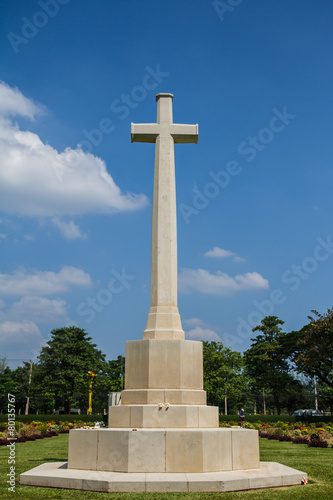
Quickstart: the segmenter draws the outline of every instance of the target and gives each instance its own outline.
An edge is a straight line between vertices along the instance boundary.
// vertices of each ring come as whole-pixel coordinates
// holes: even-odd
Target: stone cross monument
[[[142,142],[155,143],[155,164],[153,210],[151,266],[151,305],[146,328],[143,335],[143,339],[185,339],[177,304],[177,237],[176,204],[174,143],[198,143],[198,125],[173,124],[173,117],[172,108],[173,94],[161,93],[156,96],[157,106],[157,124],[131,124],[131,142]]]
[[[177,253],[174,143],[198,142],[198,125],[172,124],[172,94],[157,94],[157,124],[132,124],[132,141],[156,143],[152,241],[151,304],[143,340],[126,341],[125,389],[122,393],[122,405],[109,407],[109,429],[74,429],[70,431],[68,463],[57,462],[44,464],[20,475],[21,484],[58,487],[110,492],[227,491],[298,484],[307,474],[276,463],[260,463],[258,434],[257,430],[238,428],[219,428],[218,407],[206,406],[206,393],[203,389],[203,363],[202,342],[185,340],[177,305]]]
[[[152,241],[151,286],[151,304],[146,328],[141,340],[126,341],[125,388],[122,392],[121,406],[109,407],[109,429],[97,431],[100,435],[90,434],[94,444],[88,445],[89,435],[85,433],[85,449],[90,448],[89,458],[77,451],[82,441],[82,432],[72,432],[70,437],[69,454],[69,469],[91,467],[91,458],[96,470],[133,473],[191,473],[197,473],[254,468],[259,467],[258,435],[256,431],[234,431],[219,428],[218,408],[206,405],[206,393],[203,389],[203,361],[202,342],[185,340],[177,305],[177,242],[174,143],[196,143],[198,139],[198,125],[174,124],[172,114],[172,94],[163,93],[156,95],[157,107],[157,123],[131,124],[131,142],[155,142],[155,160]],[[237,453],[239,448],[245,441],[249,445],[246,454]]]

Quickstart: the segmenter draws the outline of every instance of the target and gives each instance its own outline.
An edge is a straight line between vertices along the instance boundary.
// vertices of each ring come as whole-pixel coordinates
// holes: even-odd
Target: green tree
[[[287,335],[286,341],[286,345],[289,350],[290,356],[295,365],[297,370],[311,377],[317,376],[320,381],[328,387],[333,388],[333,310],[329,308],[326,314],[320,314],[316,311],[311,311],[314,316],[308,316],[310,323],[306,325],[299,331],[294,331]]]
[[[8,409],[8,393],[16,396],[17,390],[17,386],[15,377],[13,372],[7,365],[2,371],[0,375],[0,406],[3,413],[7,413]]]
[[[252,343],[251,347],[244,353],[246,369],[251,382],[253,391],[258,392],[264,390],[272,394],[275,406],[279,415],[281,412],[281,402],[288,389],[295,386],[295,382],[294,378],[290,373],[290,367],[288,361],[288,354],[283,348],[283,341],[286,334],[282,332],[280,326],[285,323],[275,316],[267,316],[261,321],[261,325],[259,325],[252,330],[254,332],[258,331],[261,332],[255,339],[251,339]]]
[[[46,346],[42,348],[39,358],[40,374],[43,384],[48,390],[56,396],[62,396],[64,403],[65,414],[69,414],[76,395],[80,394],[85,391],[88,393],[89,376],[87,371],[91,370],[97,375],[102,372],[103,366],[105,362],[105,356],[100,350],[96,349],[96,345],[91,342],[92,338],[87,336],[86,331],[75,326],[69,327],[59,328],[51,331],[51,340],[47,342]]]
[[[5,355],[0,358],[0,375],[2,374],[4,370],[8,365],[7,360],[7,356]]]
[[[112,360],[107,362],[107,367],[106,372],[111,383],[109,390],[113,392],[119,392],[124,389],[125,366],[125,359],[123,356],[119,355],[116,360]]]
[[[203,341],[203,359],[204,381],[204,388],[207,392],[207,400],[209,404],[216,405],[226,397],[228,398],[228,404],[229,408],[236,407],[243,403],[247,390],[247,385],[245,377],[243,373],[243,362],[242,355],[238,352],[226,347],[220,342],[213,342]]]

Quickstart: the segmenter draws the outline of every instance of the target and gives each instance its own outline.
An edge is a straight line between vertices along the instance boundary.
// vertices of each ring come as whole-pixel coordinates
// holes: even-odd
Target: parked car
[[[302,416],[304,412],[304,411],[308,411],[305,409],[299,409],[301,410],[297,410],[292,413],[292,415],[297,416]]]
[[[305,411],[306,413],[306,415],[309,416],[323,416],[323,412],[313,409],[302,409],[294,411],[292,415],[297,416],[302,416]]]
[[[324,416],[323,412],[322,412],[318,410],[312,409],[308,409],[307,411],[306,409],[306,414],[310,416]]]

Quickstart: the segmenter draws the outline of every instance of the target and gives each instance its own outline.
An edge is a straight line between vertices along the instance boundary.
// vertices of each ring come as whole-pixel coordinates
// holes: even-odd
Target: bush
[[[309,440],[307,438],[303,437],[294,437],[296,438],[292,438],[292,442],[295,444],[309,444]]]
[[[278,427],[283,430],[287,430],[288,428],[288,424],[284,422],[280,421],[279,420],[276,424],[275,423],[276,427]]]
[[[268,437],[269,440],[276,439],[274,440],[279,440],[280,436],[276,434],[269,434]]]
[[[43,433],[47,432],[47,423],[45,422],[39,422],[41,423],[37,423],[36,428],[39,431],[43,434]]]
[[[35,439],[36,439],[34,435],[29,435],[31,436],[25,436],[26,441],[35,441]]]
[[[279,441],[287,441],[292,442],[293,440],[293,438],[291,436],[287,435],[282,435],[284,436],[279,436]]]
[[[51,438],[52,436],[52,432],[48,432],[40,434],[45,438]]]
[[[257,425],[246,422],[244,422],[244,427],[247,429],[258,430],[258,426]]]
[[[23,423],[35,423],[47,422],[56,419],[58,423],[71,421],[76,423],[78,421],[90,422],[94,422],[99,421],[103,419],[103,415],[98,414],[90,415],[77,415],[73,414],[69,415],[55,415],[51,414],[43,415],[38,415],[34,414],[28,415],[24,415],[16,415],[16,422]],[[7,413],[0,416],[0,423],[7,423],[8,419]],[[233,419],[238,418],[234,416],[230,417]]]
[[[308,444],[309,447],[317,447],[328,448],[328,442],[326,440],[316,439],[311,439],[309,443]]]
[[[302,422],[299,416],[289,415],[261,415],[257,414],[255,415],[245,415],[245,421],[253,423],[275,423],[279,422],[284,423],[293,423],[302,426]],[[319,423],[321,427],[325,423],[331,423],[332,426],[333,416],[317,417],[308,416],[308,423]],[[238,415],[220,415],[220,422],[227,422],[234,421],[238,422],[239,419]],[[88,422],[87,416],[81,417]]]
[[[313,440],[319,440],[320,438],[319,434],[315,433],[313,433],[312,435],[311,433],[310,439]]]

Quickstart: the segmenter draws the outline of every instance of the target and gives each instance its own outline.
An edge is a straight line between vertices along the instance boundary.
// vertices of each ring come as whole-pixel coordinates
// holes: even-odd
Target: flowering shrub
[[[277,427],[283,430],[287,430],[288,428],[288,424],[285,423],[281,421],[278,421],[275,425],[275,427]]]
[[[17,438],[16,443],[23,443],[27,441],[33,441],[37,439],[49,438],[55,436],[61,433],[68,433],[70,428],[76,428],[85,426],[84,421],[70,422],[61,422],[52,420],[48,422],[33,421],[28,424],[24,424],[21,422],[16,422],[16,430],[13,436]],[[1,427],[5,430],[0,431],[0,445],[6,445],[11,443],[11,441],[7,439],[8,435],[8,424],[4,423]]]
[[[47,430],[47,423],[45,422],[40,422],[36,425],[36,429],[42,433],[45,433]]]
[[[320,447],[327,448],[332,443],[331,447],[333,448],[333,426],[322,423],[320,427],[316,423],[306,424],[287,424],[278,422],[274,425],[266,424],[260,424],[259,435],[261,437],[265,437],[269,439],[283,441],[289,441],[298,444],[307,444],[312,447]]]

